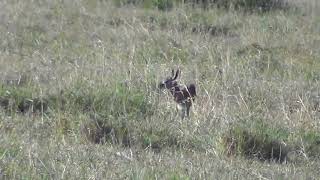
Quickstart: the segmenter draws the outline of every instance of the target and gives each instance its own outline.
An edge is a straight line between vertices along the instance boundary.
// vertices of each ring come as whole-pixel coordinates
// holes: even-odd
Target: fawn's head
[[[168,89],[172,89],[174,87],[178,86],[178,83],[176,79],[178,78],[180,72],[179,69],[178,69],[175,74],[174,70],[172,70],[172,72],[171,77],[169,77],[165,80],[160,83],[159,86],[160,89],[164,89],[164,88]]]

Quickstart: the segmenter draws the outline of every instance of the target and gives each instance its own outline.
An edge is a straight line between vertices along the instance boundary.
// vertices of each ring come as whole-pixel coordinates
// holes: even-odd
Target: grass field
[[[204,8],[185,4],[175,4],[168,10],[155,9],[153,4],[131,5],[118,3],[121,1],[85,0],[46,1],[28,0],[20,1],[2,0],[0,7],[0,179],[320,179],[320,3],[316,0],[290,0],[287,8],[268,11],[229,10],[216,7]],[[196,84],[197,96],[190,118],[182,120],[177,114],[174,101],[169,93],[158,90],[158,83],[170,75],[172,69],[179,69],[182,73],[179,82]]]

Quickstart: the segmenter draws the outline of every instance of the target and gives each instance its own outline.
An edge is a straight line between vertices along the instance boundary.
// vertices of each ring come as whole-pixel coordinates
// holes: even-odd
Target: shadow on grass
[[[125,147],[133,147],[141,149],[150,150],[156,153],[159,153],[166,149],[188,149],[194,151],[203,151],[200,144],[191,137],[180,136],[172,132],[165,128],[159,128],[155,129],[151,127],[150,128],[144,127],[139,126],[137,123],[133,123],[126,120],[122,121],[118,119],[110,119],[102,117],[90,117],[83,121],[80,126],[80,135],[84,138],[86,143],[101,144],[106,144],[119,145]]]
[[[115,123],[108,122],[102,119],[94,118],[95,119],[91,118],[84,122],[83,122],[80,128],[80,134],[84,136],[87,141],[96,144],[103,144],[107,143],[116,144],[120,144],[126,147],[130,147],[133,143],[134,142],[130,135],[132,135],[131,134],[128,127],[127,128],[125,124],[119,125],[115,125]]]
[[[227,156],[238,155],[245,156],[243,157],[258,159],[262,161],[275,161],[281,163],[285,161],[289,150],[288,146],[284,143],[276,139],[271,138],[268,134],[256,134],[248,131],[244,129],[232,129],[224,138],[224,142]]]
[[[239,123],[232,126],[222,137],[222,141],[224,152],[228,156],[242,156],[251,159],[257,159],[261,161],[266,161],[282,163],[285,162],[290,162],[295,163],[299,156],[305,159],[314,158],[320,158],[320,133],[313,131],[306,131],[304,130],[297,133],[290,133],[288,129],[268,125],[261,121],[252,121],[251,125],[247,123]]]
[[[4,87],[0,89],[0,108],[4,109],[6,112],[11,113],[19,112],[22,113],[33,112],[31,113],[46,112],[48,109],[48,101],[46,98],[38,97],[32,98],[33,93],[33,89],[32,88],[20,87],[15,87],[9,86],[11,87]]]

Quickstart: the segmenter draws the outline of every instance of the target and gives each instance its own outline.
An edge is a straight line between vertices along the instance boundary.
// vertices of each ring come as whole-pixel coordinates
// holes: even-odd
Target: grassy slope
[[[252,179],[265,178],[270,179],[313,178],[318,179],[320,162],[316,153],[308,153],[304,148],[309,143],[305,139],[318,137],[319,123],[320,33],[318,8],[306,6],[297,12],[275,12],[263,14],[245,14],[238,12],[227,12],[215,9],[207,10],[179,8],[168,12],[129,7],[118,8],[99,1],[72,0],[63,2],[0,1],[0,25],[0,73],[2,82],[0,96],[9,99],[12,105],[1,111],[0,122],[0,178],[17,179],[23,178],[30,179],[52,178],[56,179],[121,178],[144,179],[156,178],[177,179]],[[265,132],[277,139],[284,138],[285,143],[293,142],[302,153],[295,161],[285,164],[258,161],[240,156],[227,157],[222,141],[225,134],[237,124],[244,124],[249,132]],[[197,83],[198,97],[191,118],[181,122],[175,114],[174,105],[170,96],[157,92],[156,84],[170,73],[172,67],[182,69],[181,81]],[[112,126],[129,128],[133,141],[131,148],[114,143],[94,144],[86,141],[80,127],[92,118],[92,114],[97,114]],[[16,113],[16,109],[22,98],[45,98],[49,107],[46,113]],[[257,128],[254,123],[265,123],[270,129]],[[23,77],[19,86],[12,85],[19,77]],[[157,144],[159,151],[148,147],[150,143]],[[283,129],[284,135],[274,129]]]

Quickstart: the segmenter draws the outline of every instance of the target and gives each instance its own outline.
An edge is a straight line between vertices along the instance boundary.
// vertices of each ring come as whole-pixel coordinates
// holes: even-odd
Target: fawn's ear
[[[174,76],[173,80],[176,80],[180,72],[179,68],[176,72],[175,77]]]
[[[171,78],[175,77],[174,76],[174,69],[172,69]]]

